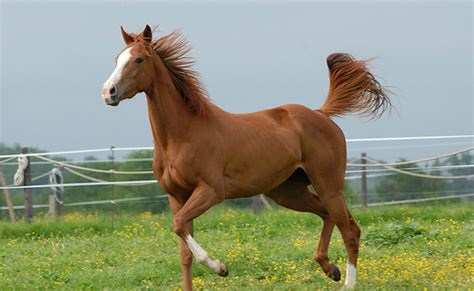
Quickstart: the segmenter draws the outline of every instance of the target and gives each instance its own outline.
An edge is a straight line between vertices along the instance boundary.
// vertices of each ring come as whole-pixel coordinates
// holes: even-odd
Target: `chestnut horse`
[[[142,33],[130,35],[121,28],[126,47],[117,57],[115,70],[103,86],[102,97],[108,105],[116,106],[123,100],[131,98],[142,91],[146,94],[149,116],[154,143],[154,155],[153,172],[160,184],[169,195],[169,205],[174,215],[173,230],[181,238],[182,277],[184,290],[192,290],[192,257],[221,277],[229,274],[226,265],[218,259],[214,259],[193,239],[193,220],[224,199],[247,197],[263,193],[280,205],[296,211],[314,213],[324,220],[315,258],[329,278],[339,282],[341,276],[339,268],[328,261],[328,247],[334,225],[340,230],[348,255],[345,286],[353,286],[356,281],[356,266],[359,246],[360,230],[345,203],[343,191],[346,162],[346,147],[344,133],[329,117],[350,113],[355,113],[377,117],[391,105],[383,88],[366,67],[366,62],[356,60],[348,54],[338,53],[330,55],[327,59],[330,77],[330,84],[328,98],[320,109],[313,110],[301,105],[291,104],[248,114],[234,114],[226,112],[210,102],[204,88],[192,66],[193,60],[187,56],[190,48],[178,31],[154,40],[148,24]],[[316,194],[308,189],[309,184],[313,186]]]

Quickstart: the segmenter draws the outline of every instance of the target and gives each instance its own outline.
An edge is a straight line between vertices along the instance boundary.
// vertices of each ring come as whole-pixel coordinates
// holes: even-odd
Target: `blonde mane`
[[[158,55],[167,69],[176,88],[188,108],[194,113],[201,115],[205,114],[209,108],[209,98],[206,90],[199,77],[199,75],[193,68],[195,60],[188,55],[191,50],[190,45],[183,37],[180,31],[176,31],[152,41],[152,46],[154,50]]]

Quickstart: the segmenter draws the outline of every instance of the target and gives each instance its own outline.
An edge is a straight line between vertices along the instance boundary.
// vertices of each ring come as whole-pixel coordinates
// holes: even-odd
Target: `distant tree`
[[[474,179],[470,179],[455,179],[447,181],[447,188],[451,191],[465,192],[474,190]],[[474,156],[467,152],[460,155],[452,156],[447,159],[442,165],[455,166],[461,166],[465,165],[468,166],[474,164]],[[474,174],[474,167],[458,167],[456,168],[452,168],[447,170],[448,174],[453,176],[470,175]]]
[[[150,197],[150,199],[134,202],[117,204],[116,209],[124,211],[134,211],[138,212],[147,211],[157,212],[162,211],[167,208],[167,199],[157,199],[154,197],[165,193],[157,183],[156,184],[131,186],[115,186],[116,199],[124,198],[145,197]],[[112,186],[80,186],[78,187],[66,187],[62,198],[65,203],[106,200],[112,200]],[[115,170],[130,171],[149,171],[153,168],[151,159],[153,155],[152,151],[134,151],[125,156],[123,159],[117,159],[115,166]],[[72,161],[60,156],[52,156],[53,160],[63,161],[67,163],[89,168],[108,170],[112,168],[112,164],[110,160],[100,160],[96,157],[92,156],[87,156],[80,162]],[[42,174],[52,169],[55,166],[32,157],[32,177]],[[66,207],[63,211],[108,211],[112,209],[111,204],[102,204],[98,205]],[[33,190],[33,204],[48,204],[48,198],[51,192],[50,188],[38,188]],[[156,180],[152,174],[140,175],[120,175],[116,174],[114,178],[118,181],[143,180]],[[1,166],[4,172],[8,183],[12,183],[14,174],[17,169],[17,164],[15,160]],[[62,169],[64,179],[64,183],[76,183],[91,182],[90,180],[77,176]],[[0,143],[0,154],[17,154],[21,152],[22,145],[17,144],[10,146]],[[74,169],[76,171],[94,178],[107,181],[112,181],[112,175],[109,173],[97,173]],[[23,205],[23,190],[11,190],[14,205]],[[47,176],[33,182],[34,185],[45,184],[50,184]],[[30,148],[30,152],[43,152],[45,151],[35,148]],[[0,204],[5,205],[4,197],[0,194]],[[41,211],[39,209],[34,211],[37,213]]]
[[[349,185],[350,184],[346,182],[344,185],[344,196],[345,200],[348,205],[356,205],[360,204],[359,198],[357,194]]]
[[[376,187],[376,192],[378,196],[377,200],[382,201],[400,200],[431,197],[435,194],[437,194],[444,189],[444,180],[417,177],[400,173],[393,173],[393,175],[383,177],[380,182]],[[439,175],[439,170],[430,171],[430,167],[427,167],[421,171],[417,170],[416,173],[431,175]],[[400,166],[395,167],[399,169],[416,168],[421,168],[417,163],[410,163]],[[405,162],[405,159],[400,159],[399,162]],[[439,163],[435,164],[439,166]],[[406,171],[412,171],[411,169]]]

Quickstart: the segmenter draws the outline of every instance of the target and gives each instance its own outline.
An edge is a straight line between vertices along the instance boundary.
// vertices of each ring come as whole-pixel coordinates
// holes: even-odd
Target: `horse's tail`
[[[378,118],[383,112],[391,107],[391,103],[384,88],[369,71],[367,68],[367,61],[355,60],[351,55],[342,53],[335,53],[327,56],[327,64],[329,69],[330,79],[330,85],[328,97],[325,102],[319,110],[329,116],[339,116],[348,113],[353,113],[364,116]]]

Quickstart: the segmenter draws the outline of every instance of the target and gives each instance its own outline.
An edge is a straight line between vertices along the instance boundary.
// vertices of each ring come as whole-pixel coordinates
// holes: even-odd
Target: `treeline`
[[[109,203],[71,207],[63,209],[66,211],[86,209],[90,211],[100,210],[145,211],[159,212],[167,208],[167,199],[156,199],[157,196],[165,194],[162,188],[157,184],[125,186],[118,185],[65,187],[62,197],[62,202],[66,204],[71,203],[90,201],[102,201],[128,198],[145,197],[141,200],[115,204]],[[152,151],[143,150],[131,152],[113,163],[111,157],[101,159],[91,156],[84,157],[81,162],[71,161],[63,157],[53,156],[48,158],[83,167],[105,170],[113,169],[119,171],[149,171],[152,167]],[[155,180],[152,174],[127,175],[104,173],[96,173],[79,170],[74,170],[100,180],[111,181]],[[31,157],[31,174],[33,178],[51,170],[55,166],[33,157]],[[48,204],[49,196],[53,191],[49,188],[32,189],[33,205]],[[0,166],[6,178],[8,184],[12,184],[14,175],[18,167],[16,159]],[[77,176],[61,168],[64,183],[77,183],[94,182],[87,179]],[[0,143],[0,154],[17,154],[21,152],[21,146],[17,145],[10,147]],[[14,205],[23,205],[23,190],[10,190],[11,197]],[[49,176],[33,181],[33,185],[49,184]],[[7,205],[3,194],[0,198],[1,207]],[[45,151],[35,148],[29,148],[31,153]]]
[[[393,171],[380,171],[384,168],[376,168],[370,167],[367,174],[368,202],[380,202],[413,199],[437,197],[471,193],[474,188],[474,179],[446,179],[417,177],[406,174]],[[464,165],[472,165],[474,161],[474,156],[467,152],[447,158],[442,161],[436,160],[433,162],[420,164],[416,163],[408,163],[394,167],[397,169],[418,174],[432,176],[444,176],[442,177],[473,175],[474,173],[473,167],[464,167]],[[361,185],[361,179],[348,183],[355,193],[358,193],[356,200],[360,201]],[[397,163],[406,162],[406,159],[399,159]],[[354,166],[351,170],[358,170]]]

